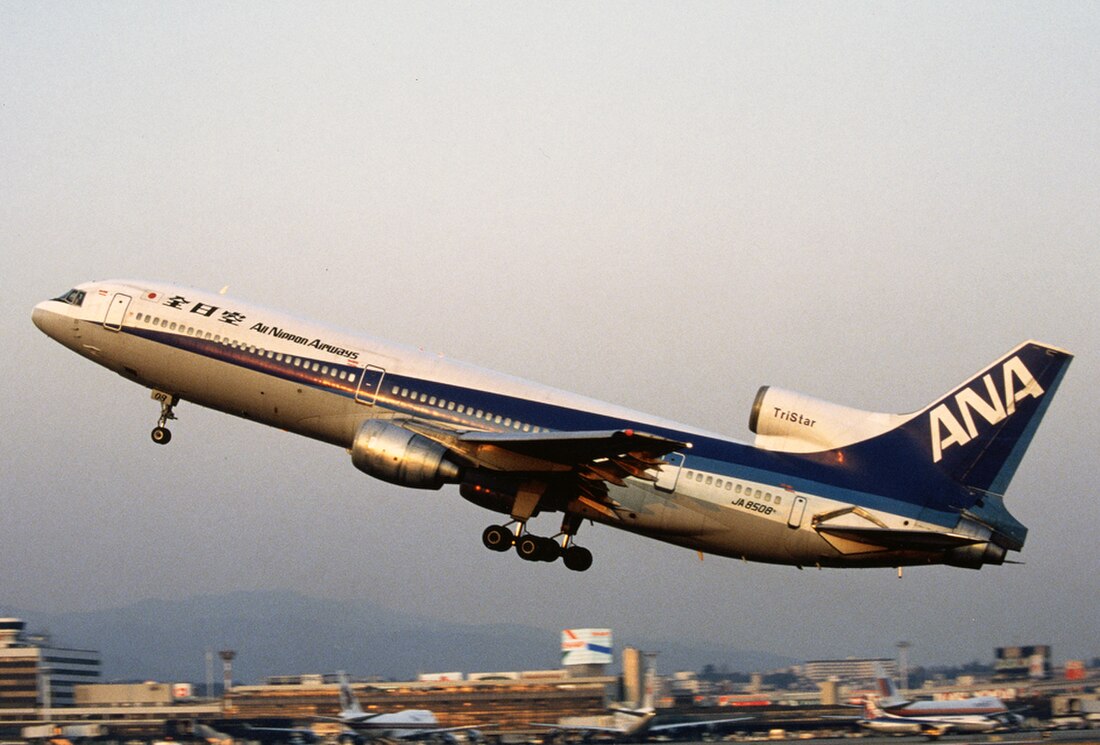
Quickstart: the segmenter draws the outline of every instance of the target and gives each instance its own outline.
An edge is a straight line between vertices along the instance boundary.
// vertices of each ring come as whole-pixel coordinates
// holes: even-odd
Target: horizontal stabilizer
[[[983,542],[987,539],[957,534],[936,532],[924,530],[901,530],[877,527],[835,526],[821,525],[817,527],[817,532],[856,542],[887,549],[906,550],[946,550],[962,546]]]

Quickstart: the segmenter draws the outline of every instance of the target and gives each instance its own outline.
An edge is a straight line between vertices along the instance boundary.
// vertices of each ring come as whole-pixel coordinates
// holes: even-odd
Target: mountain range
[[[254,684],[268,676],[348,670],[352,675],[406,680],[427,672],[476,672],[559,668],[560,631],[512,624],[458,624],[396,611],[369,600],[320,599],[285,591],[245,591],[216,595],[200,595],[176,600],[152,599],[105,610],[48,613],[3,607],[2,614],[27,620],[27,631],[49,633],[53,646],[96,650],[101,653],[103,681],[156,680],[163,682],[204,681],[206,651],[235,650],[234,680]],[[616,647],[631,646],[646,650],[659,650],[658,666],[661,671],[701,670],[706,665],[744,672],[769,670],[789,665],[792,660],[773,653],[739,649],[714,643],[642,638],[616,641]]]

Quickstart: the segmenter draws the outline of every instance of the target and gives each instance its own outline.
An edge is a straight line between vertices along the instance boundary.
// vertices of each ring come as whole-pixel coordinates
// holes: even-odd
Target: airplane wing
[[[492,727],[496,725],[487,725],[483,726],[479,725],[478,727],[466,726],[458,726],[442,728],[436,728],[424,729],[403,733],[399,731],[393,733],[389,736],[398,740],[409,741],[432,740],[445,733],[458,732],[474,732],[487,727]]]
[[[404,427],[439,443],[480,467],[495,471],[548,476],[573,473],[580,477],[581,491],[601,501],[607,494],[606,484],[624,486],[626,478],[632,477],[648,481],[656,481],[655,469],[661,467],[663,455],[690,447],[688,443],[631,429],[570,432],[511,432],[449,431],[423,421],[401,422]]]
[[[621,735],[625,732],[620,728],[608,726],[590,725],[576,725],[554,724],[532,722],[528,724],[535,727],[546,728],[558,731],[569,732],[578,732],[601,733]]]
[[[652,725],[648,730],[649,733],[666,733],[685,730],[708,728],[749,720],[755,718],[751,716],[741,716],[720,719],[697,721],[691,721],[676,723]]]

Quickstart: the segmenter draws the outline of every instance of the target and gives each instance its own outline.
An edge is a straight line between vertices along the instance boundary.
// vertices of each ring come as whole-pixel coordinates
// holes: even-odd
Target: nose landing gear
[[[174,395],[154,390],[151,397],[155,400],[160,402],[161,406],[161,414],[158,420],[158,425],[151,431],[151,437],[154,442],[161,445],[167,444],[171,439],[171,432],[165,426],[169,420],[175,420],[174,407],[178,400]]]

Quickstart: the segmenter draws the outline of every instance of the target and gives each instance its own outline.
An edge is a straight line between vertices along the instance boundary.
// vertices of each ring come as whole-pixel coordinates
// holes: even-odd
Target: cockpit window
[[[85,292],[80,290],[74,289],[55,299],[58,301],[63,302],[77,307],[81,306],[85,298]]]

